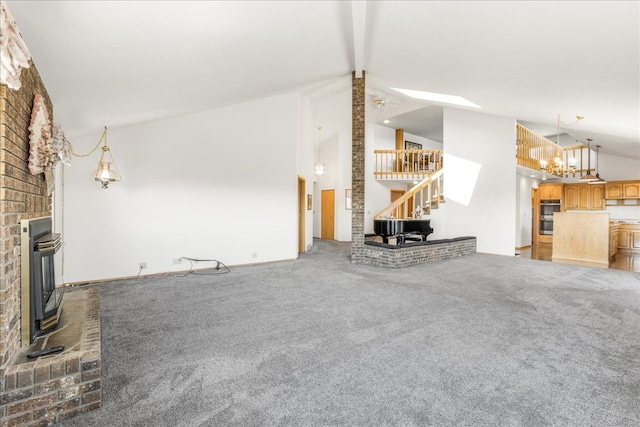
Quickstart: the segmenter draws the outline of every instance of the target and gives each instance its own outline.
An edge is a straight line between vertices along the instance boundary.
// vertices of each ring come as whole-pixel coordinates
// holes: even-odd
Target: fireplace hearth
[[[21,300],[22,346],[26,347],[33,343],[35,338],[55,328],[58,324],[62,307],[63,288],[56,288],[55,279],[55,266],[54,257],[61,245],[61,235],[52,232],[52,217],[44,217],[21,221],[21,284],[22,295]]]

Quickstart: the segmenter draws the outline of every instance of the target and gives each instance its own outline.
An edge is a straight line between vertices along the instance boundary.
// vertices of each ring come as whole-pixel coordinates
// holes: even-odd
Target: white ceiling
[[[638,1],[365,1],[52,1],[6,1],[54,103],[54,122],[62,124],[68,136],[99,133],[104,126],[117,127],[233,104],[282,93],[307,90],[344,79],[354,70],[366,70],[367,86],[400,101],[384,106],[384,116],[396,116],[389,125],[432,139],[442,138],[442,105],[413,101],[389,88],[395,87],[458,95],[482,107],[481,112],[510,117],[555,132],[557,116],[570,123],[577,114],[586,117],[580,123],[562,130],[583,143],[588,137],[601,146],[600,152],[640,159],[640,9]]]

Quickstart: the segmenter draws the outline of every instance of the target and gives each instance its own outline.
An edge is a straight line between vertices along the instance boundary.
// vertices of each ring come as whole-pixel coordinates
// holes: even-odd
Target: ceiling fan
[[[400,106],[402,102],[399,98],[394,97],[382,91],[373,89],[368,89],[367,91],[368,105],[372,110],[377,111],[384,110],[388,108],[394,108]]]

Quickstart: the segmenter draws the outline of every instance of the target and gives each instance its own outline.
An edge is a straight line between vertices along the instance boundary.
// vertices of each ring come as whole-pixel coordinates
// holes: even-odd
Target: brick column
[[[1,270],[0,281],[0,381],[6,369],[21,348],[21,327],[20,318],[21,296],[20,291],[21,277],[20,220],[51,215],[51,199],[47,193],[44,174],[32,175],[28,170],[30,123],[35,94],[43,95],[49,112],[53,120],[53,106],[35,65],[31,62],[29,67],[21,71],[21,89],[15,91],[0,83],[0,266]]]
[[[351,213],[352,217],[352,233],[351,262],[360,264],[364,262],[364,244],[365,236],[364,229],[365,207],[364,201],[365,191],[365,73],[363,70],[361,78],[355,78],[355,72],[352,73],[352,209]]]

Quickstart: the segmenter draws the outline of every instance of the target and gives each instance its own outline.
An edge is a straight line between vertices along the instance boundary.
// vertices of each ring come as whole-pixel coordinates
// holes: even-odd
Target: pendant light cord
[[[69,147],[70,151],[70,152],[73,156],[80,157],[87,157],[93,154],[99,147],[102,143],[104,140],[104,144],[106,147],[106,141],[107,127],[105,126],[102,136],[96,145],[89,153],[85,154],[78,154],[73,151],[73,148],[71,142],[65,139],[65,140]],[[115,167],[115,162],[114,165]]]

